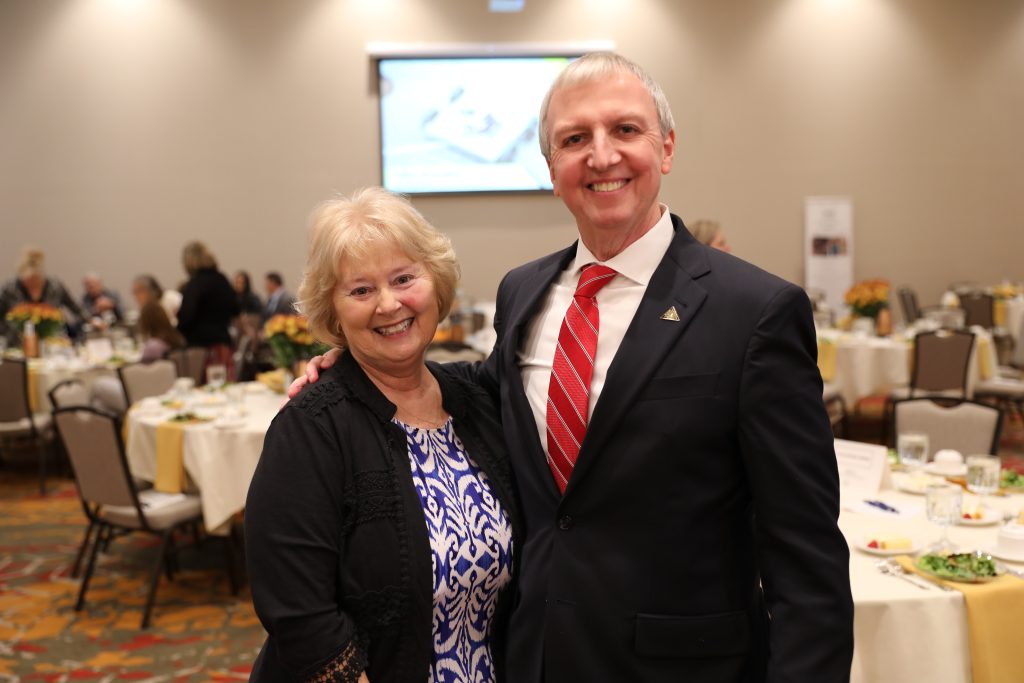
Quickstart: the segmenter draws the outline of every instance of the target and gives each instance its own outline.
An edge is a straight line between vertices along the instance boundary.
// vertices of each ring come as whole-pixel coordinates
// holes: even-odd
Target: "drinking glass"
[[[959,486],[951,484],[939,484],[926,487],[926,512],[928,520],[942,527],[942,537],[929,550],[929,552],[945,552],[955,550],[955,546],[950,541],[948,535],[948,528],[962,516],[962,490]]]
[[[242,418],[245,414],[245,394],[243,386],[238,384],[234,384],[226,388],[225,392],[227,400],[227,409],[225,415],[228,419],[235,420]]]
[[[903,465],[910,469],[916,469],[921,467],[926,463],[929,451],[929,439],[927,434],[916,432],[903,432],[898,435],[897,442],[897,449],[900,461]]]
[[[214,389],[218,389],[226,383],[227,377],[227,373],[226,366],[221,364],[208,365],[206,369],[206,375],[207,385]]]
[[[966,458],[967,470],[967,489],[980,496],[982,510],[986,509],[986,497],[998,491],[1000,478],[1000,457],[991,455],[970,455]]]

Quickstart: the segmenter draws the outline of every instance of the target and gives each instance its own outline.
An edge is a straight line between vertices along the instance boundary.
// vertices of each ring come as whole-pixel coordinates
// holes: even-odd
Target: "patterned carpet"
[[[180,570],[170,582],[163,576],[157,593],[151,628],[139,630],[144,600],[158,540],[139,533],[114,540],[107,555],[101,555],[82,612],[73,611],[80,581],[68,577],[86,522],[72,482],[60,478],[55,491],[40,499],[31,468],[13,472],[6,467],[0,473],[0,681],[110,681],[183,682],[246,680],[265,635],[254,613],[247,587],[232,597],[224,567],[223,545],[217,540],[207,540],[198,548],[186,548],[179,552]]]

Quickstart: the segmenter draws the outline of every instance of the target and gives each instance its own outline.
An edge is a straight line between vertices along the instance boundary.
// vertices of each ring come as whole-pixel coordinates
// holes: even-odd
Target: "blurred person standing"
[[[233,379],[232,342],[230,327],[232,319],[240,313],[237,297],[232,286],[224,274],[219,271],[215,257],[203,242],[193,241],[185,246],[182,253],[182,264],[189,278],[182,288],[182,302],[177,314],[177,328],[184,336],[188,345],[208,348],[207,365],[224,365],[228,370],[229,379]]]
[[[250,276],[246,270],[238,270],[233,277],[233,284],[238,300],[240,314],[253,314],[258,315],[262,314],[263,308],[263,304],[260,298],[252,289]]]
[[[263,311],[263,322],[278,314],[295,314],[295,298],[283,287],[283,279],[277,271],[271,271],[265,275],[265,289],[268,298]]]

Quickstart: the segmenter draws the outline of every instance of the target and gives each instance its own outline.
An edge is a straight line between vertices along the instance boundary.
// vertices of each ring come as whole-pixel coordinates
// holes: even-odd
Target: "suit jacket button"
[[[574,521],[572,517],[568,515],[563,515],[558,521],[558,528],[563,531],[567,531],[573,527]]]

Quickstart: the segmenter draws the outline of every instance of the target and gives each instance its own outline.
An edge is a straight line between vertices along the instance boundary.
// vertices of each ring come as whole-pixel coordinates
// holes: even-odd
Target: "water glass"
[[[244,387],[238,384],[234,384],[226,388],[225,392],[227,400],[227,409],[225,415],[230,419],[240,419],[246,414],[245,405],[245,394]]]
[[[929,439],[927,434],[916,432],[901,432],[897,438],[897,449],[901,463],[910,469],[916,469],[921,467],[926,463],[929,452]]]
[[[999,456],[989,455],[970,455],[966,458],[967,470],[966,478],[968,490],[980,496],[982,509],[986,503],[986,496],[995,493],[999,487],[1001,462]]]
[[[961,487],[951,484],[939,484],[926,487],[926,514],[929,521],[940,526],[942,530],[942,538],[930,548],[929,552],[944,552],[956,549],[948,539],[948,527],[961,518],[963,501],[963,493]]]
[[[214,364],[206,366],[206,375],[207,385],[214,389],[218,389],[226,383],[227,377],[227,373],[226,366],[222,364]]]

